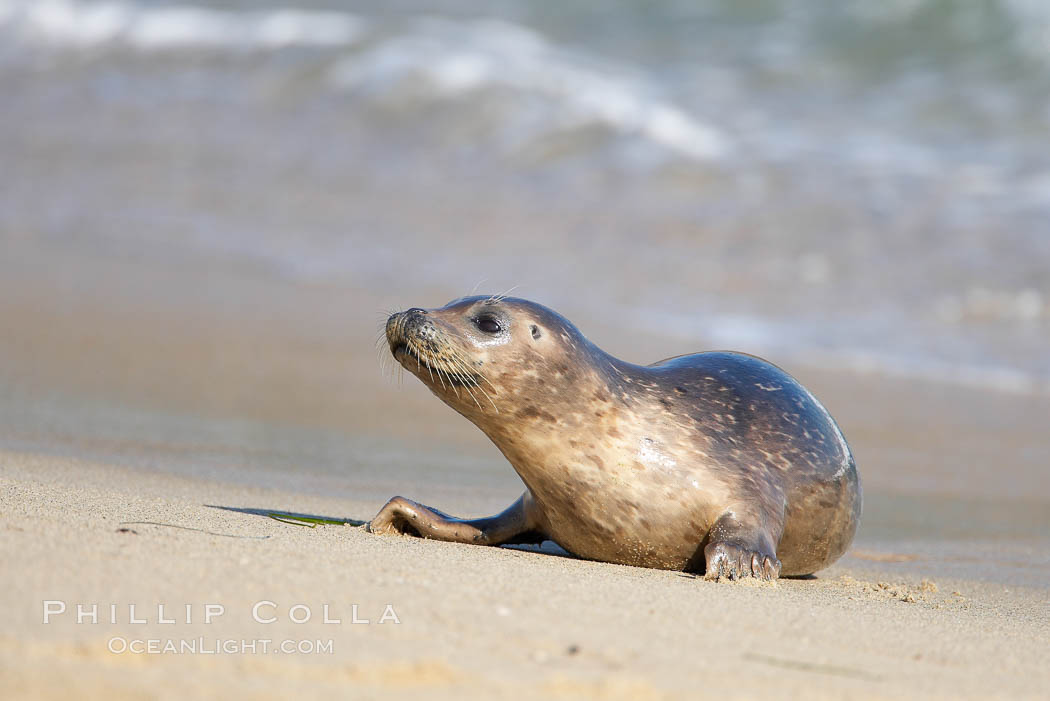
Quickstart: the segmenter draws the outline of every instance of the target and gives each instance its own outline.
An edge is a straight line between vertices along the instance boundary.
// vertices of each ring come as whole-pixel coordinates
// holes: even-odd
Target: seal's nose
[[[419,308],[410,308],[400,315],[403,320],[402,325],[406,331],[414,331],[420,329],[425,325],[427,312],[423,309]]]
[[[422,325],[427,314],[426,310],[419,308],[411,308],[405,311],[396,313],[388,318],[386,326],[386,334],[392,348],[404,341],[406,335],[416,332]]]

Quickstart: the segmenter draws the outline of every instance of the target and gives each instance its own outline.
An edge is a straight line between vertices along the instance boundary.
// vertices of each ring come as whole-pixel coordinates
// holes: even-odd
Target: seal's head
[[[413,309],[391,315],[386,324],[386,336],[391,351],[397,361],[422,381],[447,404],[475,422],[482,416],[520,409],[522,396],[549,394],[562,386],[569,390],[578,376],[579,362],[575,359],[581,349],[595,349],[570,322],[548,308],[530,301],[514,298],[475,296],[455,300],[438,309]]]

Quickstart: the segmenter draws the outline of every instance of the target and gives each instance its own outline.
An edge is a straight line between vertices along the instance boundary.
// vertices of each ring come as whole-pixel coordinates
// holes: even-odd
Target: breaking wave
[[[76,2],[72,0],[0,0],[0,29],[20,40],[81,48],[122,45],[144,50],[175,49],[199,47],[253,49],[266,49],[293,46],[344,46],[354,43],[362,34],[364,24],[358,17],[345,13],[283,9],[237,12],[202,7],[177,5],[150,8],[123,2]]]

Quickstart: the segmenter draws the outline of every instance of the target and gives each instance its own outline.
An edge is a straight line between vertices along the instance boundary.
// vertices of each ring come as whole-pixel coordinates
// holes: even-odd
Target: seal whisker
[[[488,390],[487,390],[481,385],[475,382],[475,386],[479,391],[488,401],[493,407],[498,414],[499,412],[498,407],[497,407]],[[493,388],[493,393],[498,394]]]
[[[477,406],[479,410],[484,410],[484,408],[473,392],[468,391]]]
[[[384,379],[388,379],[390,376],[390,371],[393,368],[388,366],[386,358],[383,354],[379,354],[378,359],[380,374]]]
[[[492,304],[496,304],[501,302],[506,299],[508,295],[519,287],[519,285],[515,285],[508,289],[504,292],[500,294],[490,296],[486,303]]]
[[[459,394],[458,388],[452,378],[449,374],[447,370],[439,367],[438,370],[438,377],[440,378],[443,372],[448,381],[449,385],[453,390],[458,398]],[[442,380],[442,385],[444,389],[444,383]]]
[[[498,395],[499,393],[497,389],[493,383],[483,374],[477,371],[476,376],[489,385],[492,389],[493,393]]]
[[[480,374],[473,371],[466,363],[462,356],[456,355],[452,355],[450,359],[451,363],[460,368],[458,374],[463,378],[466,383],[468,381],[481,390],[480,384],[476,378],[481,377],[484,379]]]
[[[468,358],[462,354],[455,355],[455,357],[464,369],[472,378],[476,378],[475,382],[480,388],[480,380],[488,383],[495,393],[498,394],[498,392],[493,384],[481,371],[473,369],[468,363]]]
[[[478,383],[475,377],[481,377],[484,379],[479,373],[473,373],[470,369],[466,367],[465,361],[459,357],[453,355],[453,361],[459,364],[469,374],[467,375],[472,381],[474,387],[478,389],[481,394],[486,398],[498,415],[499,411],[498,408],[487,391]],[[471,396],[475,398],[475,403],[477,400],[471,391]],[[479,409],[482,408],[479,402]]]
[[[417,365],[417,372],[421,372],[422,368],[426,368],[432,382],[436,379],[434,372],[435,368],[430,354],[417,347],[412,341],[412,339],[407,339],[404,345],[408,353],[415,358]],[[440,372],[440,368],[437,368],[437,379],[444,390],[445,384]]]
[[[380,369],[380,373],[385,379],[393,379],[393,366],[390,362],[391,358],[386,347],[387,343],[385,327],[377,337],[374,345]]]
[[[457,384],[463,384],[466,389],[465,384],[460,377],[459,372],[450,372],[448,367],[440,366],[438,367],[439,375],[443,372],[448,379],[450,385],[456,393],[457,397],[460,397]]]
[[[479,371],[475,370],[469,366],[466,356],[455,350],[450,359],[459,365],[462,369],[465,376],[470,378],[476,386],[480,388],[479,378],[483,380],[493,387],[493,391],[495,391],[494,385]]]
[[[457,374],[463,374],[461,371],[466,369],[461,357],[461,354],[456,349],[450,349],[447,360],[449,365],[457,369]]]
[[[445,362],[447,366],[445,370],[446,374],[449,375],[450,382],[455,389],[457,383],[453,382],[451,375],[454,374],[459,382],[471,397],[477,405],[479,409],[483,408],[471,388],[471,385],[477,389],[478,385],[456,351],[453,348]],[[450,373],[448,367],[452,368],[453,372]]]
[[[483,408],[477,398],[471,390],[469,384],[463,384],[464,389],[471,397],[480,410]]]

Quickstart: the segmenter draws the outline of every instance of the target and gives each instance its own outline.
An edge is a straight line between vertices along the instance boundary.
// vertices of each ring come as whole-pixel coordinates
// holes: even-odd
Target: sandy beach
[[[1038,698],[1046,687],[1047,589],[987,582],[971,547],[886,549],[866,544],[814,579],[780,581],[776,586],[715,584],[677,573],[628,568],[515,549],[483,549],[403,538],[381,539],[349,526],[302,528],[227,509],[282,509],[335,517],[367,515],[377,503],[157,475],[111,465],[27,454],[3,453],[3,552],[11,570],[4,596],[3,675],[7,698],[157,698],[243,696],[274,699],[292,694],[407,698],[423,691],[437,698],[694,698],[698,696],[830,698]],[[196,641],[213,650],[221,640],[331,643],[332,653],[288,654],[114,654],[129,640]],[[44,600],[100,604],[100,623],[77,623],[73,609],[42,624]],[[1046,550],[1000,552],[995,567],[1030,570]],[[202,622],[208,603],[225,607],[209,625]],[[176,624],[159,624],[157,604],[163,604]],[[312,613],[312,621],[296,626],[288,618],[306,616],[298,604]],[[136,604],[141,624],[130,624],[127,604]],[[389,604],[400,622],[378,622]],[[185,604],[191,604],[194,623],[184,624]],[[109,603],[117,603],[116,624],[109,623]]]

